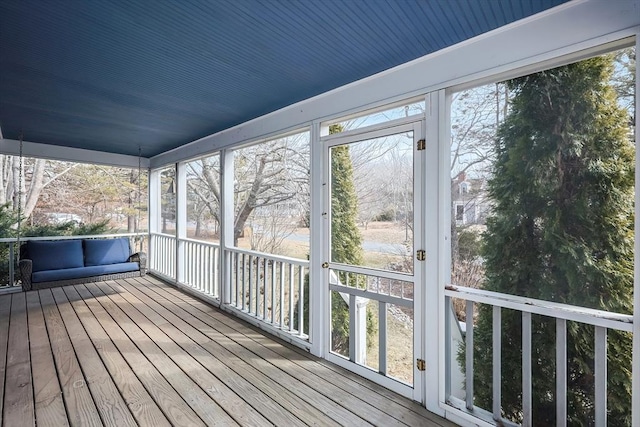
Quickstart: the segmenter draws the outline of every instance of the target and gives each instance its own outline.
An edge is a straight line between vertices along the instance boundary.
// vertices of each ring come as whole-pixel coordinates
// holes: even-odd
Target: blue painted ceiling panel
[[[223,1],[195,0],[167,1],[93,0],[0,0],[0,127],[5,138],[18,139],[21,131],[28,141],[136,155],[139,147],[147,158],[351,82],[356,81],[565,2],[561,0],[331,0],[316,1],[274,0],[237,0]]]

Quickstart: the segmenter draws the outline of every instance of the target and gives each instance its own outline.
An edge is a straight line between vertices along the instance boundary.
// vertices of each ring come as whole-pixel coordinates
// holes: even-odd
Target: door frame
[[[425,404],[425,371],[418,371],[415,361],[419,359],[425,360],[424,329],[424,292],[425,262],[415,260],[416,250],[425,250],[424,213],[424,184],[426,149],[418,150],[417,144],[419,140],[425,139],[425,119],[421,116],[414,116],[354,130],[325,136],[320,139],[322,147],[322,174],[324,178],[322,188],[322,233],[324,237],[322,247],[322,264],[327,267],[322,269],[322,288],[324,295],[323,331],[322,335],[324,339],[323,346],[326,359],[409,398]],[[330,212],[331,190],[330,181],[331,147],[342,145],[413,131],[413,254],[414,264],[413,275],[408,275],[402,280],[412,281],[414,290],[413,301],[414,314],[413,341],[413,386],[400,382],[331,352],[331,308],[330,299],[331,293],[329,286],[331,265],[346,270],[351,266],[330,262]],[[368,271],[375,275],[376,269],[365,267],[356,267],[357,272]]]

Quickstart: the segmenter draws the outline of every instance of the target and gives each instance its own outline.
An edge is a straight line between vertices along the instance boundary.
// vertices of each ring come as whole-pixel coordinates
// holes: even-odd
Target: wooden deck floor
[[[89,426],[170,425],[181,426],[218,425],[226,426],[307,425],[452,426],[420,406],[362,378],[266,336],[239,320],[151,277],[42,290],[0,296],[0,362],[3,378],[0,384],[2,426],[53,426],[76,425]]]

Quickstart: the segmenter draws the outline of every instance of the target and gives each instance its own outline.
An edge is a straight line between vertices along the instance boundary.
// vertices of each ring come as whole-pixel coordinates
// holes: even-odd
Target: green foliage
[[[15,226],[17,219],[16,213],[11,209],[9,204],[0,205],[0,237],[6,238],[15,236],[16,234]],[[0,244],[0,259],[4,261],[0,265],[0,286],[9,282],[9,263],[12,262],[16,265],[16,259],[9,260],[9,244]]]
[[[508,84],[512,94],[511,113],[500,127],[496,144],[497,159],[488,189],[495,208],[487,223],[483,252],[488,290],[628,314],[632,313],[633,253],[634,148],[628,139],[627,116],[617,105],[614,91],[609,84],[613,69],[610,57],[597,57],[577,63],[512,80]],[[593,327],[568,322],[568,403],[569,425],[594,425],[594,350]],[[555,425],[555,321],[533,315],[533,417],[535,425]],[[610,425],[630,425],[631,335],[609,331],[608,372],[608,420]],[[502,385],[503,416],[517,422],[521,417],[521,317],[519,313],[503,309],[502,328],[502,372],[509,372]],[[492,314],[491,307],[481,305],[474,339],[476,405],[491,409],[492,399]]]
[[[362,237],[357,226],[358,202],[354,180],[353,166],[348,145],[343,145],[331,148],[331,260],[335,262],[354,265],[363,265]],[[332,327],[332,350],[344,354],[348,354],[349,340],[349,308],[340,295],[334,292],[331,299]],[[365,276],[343,273],[339,273],[341,283],[349,283],[361,288],[365,287]],[[370,337],[376,329],[371,316],[367,316],[367,333]],[[329,133],[338,133],[343,131],[342,125],[332,125]]]
[[[473,230],[468,227],[463,228],[459,227],[456,234],[457,238],[458,256],[461,261],[472,262],[480,257],[481,248],[482,244],[482,240],[479,232]]]
[[[25,227],[22,231],[22,236],[27,237],[64,236],[81,235],[98,235],[107,233],[113,231],[108,225],[110,220],[104,220],[91,224],[78,224],[72,221],[59,224],[51,224],[37,225],[29,227]]]

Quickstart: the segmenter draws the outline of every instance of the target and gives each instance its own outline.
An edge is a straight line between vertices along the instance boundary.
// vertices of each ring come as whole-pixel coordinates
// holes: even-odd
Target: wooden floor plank
[[[88,290],[96,297],[106,310],[123,330],[136,344],[152,363],[170,383],[205,423],[213,425],[219,424],[224,425],[237,425],[231,417],[204,391],[188,376],[182,370],[176,362],[166,355],[158,345],[115,303],[108,299],[96,283],[86,284]],[[164,340],[169,341],[167,337],[156,340]]]
[[[263,354],[258,355],[250,349],[238,344],[219,331],[214,324],[217,323],[211,317],[183,302],[174,298],[174,302],[183,312],[182,316],[193,317],[203,323],[198,324],[198,329],[215,341],[220,343],[239,357],[254,364],[254,369],[258,369],[277,382],[290,389],[305,400],[307,404],[312,406],[325,413],[339,423],[343,425],[405,425],[396,420],[383,414],[376,414],[376,409],[363,402],[364,409],[373,412],[372,416],[363,410],[359,414],[344,407],[344,397],[339,394],[333,395],[329,393],[318,393],[317,384],[312,384],[299,380],[300,373],[292,372],[289,368],[299,369],[281,361],[270,360]],[[162,298],[163,305],[170,306],[174,303],[158,294],[156,298]]]
[[[176,391],[162,374],[145,356],[136,345],[109,314],[106,310],[87,288],[83,285],[76,285],[75,289],[83,299],[100,325],[125,359],[138,378],[172,424],[179,426],[205,426],[203,422],[184,399]]]
[[[329,399],[325,399],[293,378],[262,359],[253,357],[241,358],[244,349],[225,337],[214,335],[212,339],[204,333],[212,328],[205,324],[178,307],[168,304],[162,305],[177,316],[172,319],[183,331],[196,330],[192,337],[205,348],[213,354],[220,355],[219,359],[223,361],[239,376],[258,386],[270,397],[285,407],[303,422],[310,425],[332,426],[337,424],[348,425],[367,424],[356,416],[342,413]],[[182,323],[176,319],[185,319]]]
[[[6,367],[6,374],[3,419],[4,425],[11,426],[22,426],[35,425],[34,401],[32,384],[26,308],[26,301],[24,293],[16,293],[12,295]]]
[[[95,318],[74,287],[65,287],[64,291],[67,296],[93,344],[136,420],[139,425],[153,427],[167,427],[171,424],[137,377],[106,333]]]
[[[101,289],[110,293],[111,298],[165,353],[169,357],[177,363],[180,368],[228,414],[241,425],[248,426],[269,426],[273,424],[235,394],[235,391],[221,381],[209,371],[205,367],[191,352],[201,356],[206,353],[180,332],[167,322],[168,321],[135,298],[129,301],[123,295],[131,296],[126,292],[117,292],[113,293],[113,289],[107,284],[102,284]],[[178,345],[177,337],[192,352]],[[172,335],[164,333],[168,330]],[[215,362],[210,359],[206,363]]]
[[[333,427],[337,425],[360,426],[453,426],[417,404],[352,373],[308,354],[303,350],[266,335],[247,323],[167,284],[148,276],[122,280],[13,294],[0,297],[0,425],[167,426],[241,425],[246,426],[276,425]]]
[[[62,318],[84,374],[86,383],[91,393],[103,423],[107,425],[128,426],[137,426],[136,422],[109,373],[99,357],[85,330],[68,300],[62,288],[54,288],[52,292]]]
[[[284,345],[272,339],[265,339],[265,335],[248,326],[244,322],[239,321],[164,283],[148,282],[150,291],[157,292],[166,291],[176,303],[176,297],[188,303],[185,306],[199,308],[202,312],[214,315],[214,323],[223,324],[233,329],[239,329],[240,336],[236,335],[243,343],[248,343],[252,340],[266,349],[278,354],[273,358],[281,363],[293,362],[302,368],[303,377],[307,383],[312,384],[325,380],[340,388],[355,398],[354,405],[360,407],[356,402],[366,396],[366,402],[374,406],[381,411],[408,425],[419,425],[426,422],[436,426],[451,426],[455,425],[431,413],[417,404],[394,394],[386,389],[384,395],[376,392],[365,394],[361,383],[349,377],[345,378],[339,371],[331,370],[318,363],[313,356],[292,349],[292,346]],[[260,353],[260,346],[254,347]],[[362,379],[362,382],[371,383],[369,381]],[[354,406],[350,406],[349,410],[354,410]],[[395,399],[389,399],[391,395]],[[403,404],[397,402],[403,400]],[[138,280],[141,284],[146,283]]]
[[[277,425],[292,425],[302,420],[308,423],[318,425],[332,425],[336,423],[326,423],[327,418],[320,412],[308,414],[314,411],[296,411],[296,417],[287,409],[292,407],[291,403],[280,406],[275,399],[279,394],[287,393],[285,389],[274,390],[259,388],[237,373],[253,371],[251,364],[243,363],[242,370],[235,372],[227,365],[229,352],[224,349],[182,319],[142,293],[138,292],[129,286],[123,287],[111,282],[110,286],[115,290],[119,290],[122,297],[133,304],[137,304],[149,319],[153,321],[154,314],[147,314],[151,310],[163,319],[158,322],[160,328],[180,346],[225,383],[230,390],[241,397],[247,404],[252,406],[271,422]]]
[[[29,337],[31,360],[33,376],[33,382],[36,423],[39,427],[44,426],[56,427],[69,425],[56,369],[52,354],[38,292],[32,291],[26,293],[28,315]]]
[[[9,329],[10,319],[11,299],[12,299],[11,295],[2,295],[0,298],[0,425],[2,425],[3,418],[4,398],[5,383],[6,363]]]
[[[103,425],[96,406],[88,388],[72,345],[52,294],[50,289],[38,290],[50,342],[68,416],[69,423],[73,426],[96,426]]]

